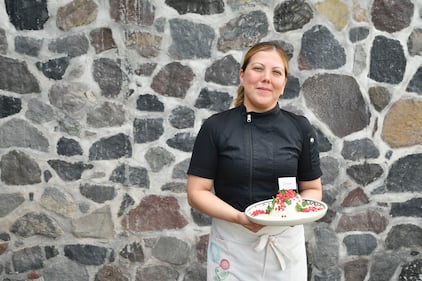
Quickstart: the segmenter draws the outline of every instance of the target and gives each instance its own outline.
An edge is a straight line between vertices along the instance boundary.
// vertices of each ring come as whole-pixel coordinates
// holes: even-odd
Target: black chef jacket
[[[238,210],[243,211],[251,204],[259,201],[272,198],[279,191],[278,182],[278,177],[296,177],[297,181],[307,181],[319,178],[322,174],[320,167],[319,154],[314,130],[306,118],[281,109],[277,106],[271,110],[263,113],[247,112],[243,105],[213,115],[204,122],[196,138],[187,174],[193,175],[214,180],[214,191],[217,196]]]

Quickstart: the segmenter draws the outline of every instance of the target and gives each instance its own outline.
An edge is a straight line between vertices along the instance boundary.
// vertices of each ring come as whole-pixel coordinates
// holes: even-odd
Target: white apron
[[[292,227],[266,226],[256,233],[250,231],[238,224],[231,223],[213,218],[208,248],[207,281],[307,281],[307,265],[303,224]]]

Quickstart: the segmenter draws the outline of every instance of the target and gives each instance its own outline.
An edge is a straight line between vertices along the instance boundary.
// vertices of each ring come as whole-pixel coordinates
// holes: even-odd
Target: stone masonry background
[[[289,83],[279,106],[308,117],[318,132],[323,173],[324,200],[329,206],[327,217],[306,226],[309,273],[309,280],[381,281],[394,280],[422,280],[422,8],[421,0],[312,0],[306,1],[226,0],[0,0],[0,280],[150,281],[166,280],[205,281],[206,251],[210,219],[191,209],[186,202],[186,172],[194,139],[203,120],[212,114],[231,107],[239,80],[238,74],[243,52],[257,41],[271,40],[281,43],[290,57]]]

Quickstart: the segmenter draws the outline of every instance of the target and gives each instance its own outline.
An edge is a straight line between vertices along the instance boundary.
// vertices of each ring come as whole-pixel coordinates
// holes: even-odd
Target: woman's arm
[[[299,184],[299,191],[302,198],[306,199],[321,200],[322,198],[322,186],[321,179],[319,178],[314,180],[308,181],[300,181]]]
[[[258,231],[263,226],[250,222],[244,212],[241,212],[231,206],[219,198],[211,191],[213,183],[213,180],[190,175],[188,175],[187,184],[187,188],[188,202],[190,206],[207,215],[212,217],[230,222],[239,224],[254,232]]]

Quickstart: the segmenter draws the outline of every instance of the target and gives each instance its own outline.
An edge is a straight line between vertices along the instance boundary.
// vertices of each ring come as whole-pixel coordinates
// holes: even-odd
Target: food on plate
[[[255,209],[250,215],[254,217],[261,215],[267,215],[273,217],[285,218],[300,213],[305,213],[321,211],[323,208],[320,206],[310,205],[307,201],[302,199],[300,195],[295,190],[289,189],[281,189],[273,198],[271,202],[265,208],[259,209]]]

